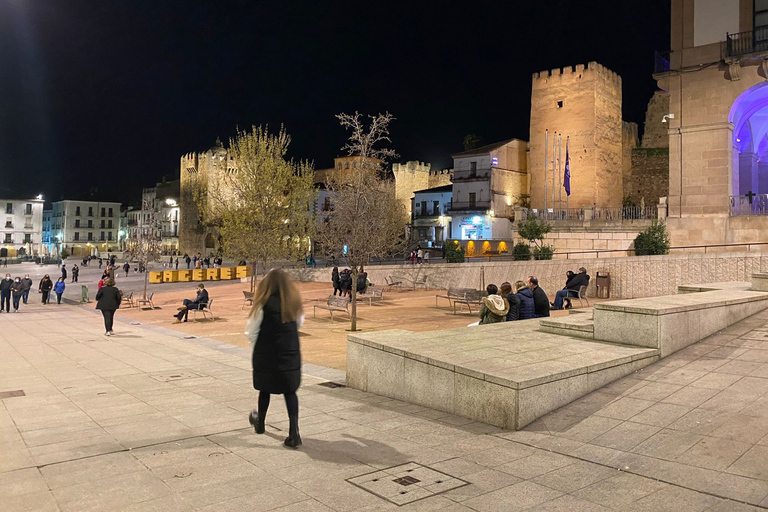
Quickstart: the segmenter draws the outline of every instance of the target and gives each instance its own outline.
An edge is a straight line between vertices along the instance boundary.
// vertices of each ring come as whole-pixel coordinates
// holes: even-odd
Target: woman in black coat
[[[337,290],[341,296],[341,292],[342,293],[340,285],[340,278],[339,274],[338,267],[334,267],[332,271],[332,280],[334,291],[334,296],[337,295]]]
[[[249,421],[255,428],[256,433],[261,434],[265,432],[265,419],[269,404],[271,394],[284,394],[289,420],[289,437],[285,439],[285,447],[297,448],[302,444],[298,427],[298,399],[296,393],[301,383],[301,360],[298,331],[303,321],[301,296],[287,274],[279,269],[272,269],[259,284],[254,298],[254,302],[246,332],[252,346],[253,388],[259,391],[258,409],[250,414]]]
[[[115,281],[110,278],[106,279],[102,288],[97,291],[96,298],[97,302],[96,309],[101,310],[104,318],[104,322],[107,336],[111,336],[114,334],[112,329],[114,316],[115,311],[120,307],[121,301],[121,296],[120,292],[115,286]]]
[[[39,291],[42,295],[42,302],[44,305],[48,303],[50,293],[53,287],[53,283],[48,274],[46,274],[40,282],[39,287]]]

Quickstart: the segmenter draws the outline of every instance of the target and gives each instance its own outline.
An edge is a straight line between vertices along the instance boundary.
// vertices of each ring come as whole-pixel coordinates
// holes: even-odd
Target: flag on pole
[[[563,186],[565,189],[567,196],[570,196],[571,190],[571,184],[570,180],[571,176],[570,174],[569,153],[569,140],[567,140],[566,149],[565,169],[564,174]]]

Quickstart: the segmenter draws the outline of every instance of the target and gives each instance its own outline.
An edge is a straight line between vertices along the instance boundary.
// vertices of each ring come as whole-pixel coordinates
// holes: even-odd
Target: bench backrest
[[[212,299],[209,299],[207,303],[204,302],[199,304],[199,310],[206,309],[210,310],[212,303]]]
[[[581,285],[578,291],[578,297],[583,299],[584,298],[586,297],[587,285]]]
[[[342,297],[330,295],[327,301],[327,305],[333,307],[338,307],[347,308],[349,304],[349,299],[346,297]]]
[[[469,300],[479,301],[482,297],[487,296],[487,292],[482,290],[468,290],[466,294],[466,299]]]
[[[253,299],[255,292],[243,291],[244,297],[246,299]]]
[[[447,293],[448,296],[455,297],[463,298],[466,296],[467,290],[466,288],[450,288],[449,286]]]
[[[379,288],[373,288],[369,287],[367,291],[372,293],[372,296],[375,297],[382,297],[383,293],[383,290]]]

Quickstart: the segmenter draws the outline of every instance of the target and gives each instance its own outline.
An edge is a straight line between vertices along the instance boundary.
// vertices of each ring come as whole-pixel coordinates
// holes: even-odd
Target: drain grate
[[[166,372],[150,375],[150,377],[158,381],[163,382],[172,382],[182,380],[198,378],[202,377],[202,375],[187,371],[177,371],[173,372]]]
[[[333,389],[338,388],[343,388],[347,387],[343,384],[329,381],[327,382],[323,382],[318,384],[318,386],[326,387],[329,388]]]
[[[24,391],[22,390],[13,390],[9,391],[4,391],[0,392],[0,399],[4,399],[16,397],[21,397],[26,396]]]
[[[468,485],[469,482],[415,462],[411,462],[393,467],[347,479],[348,482],[396,505],[401,506]]]

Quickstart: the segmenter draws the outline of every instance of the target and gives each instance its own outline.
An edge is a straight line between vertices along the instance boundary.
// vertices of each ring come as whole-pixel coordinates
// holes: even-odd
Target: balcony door
[[[469,196],[469,208],[472,209],[476,207],[476,193],[473,192],[468,194]]]

